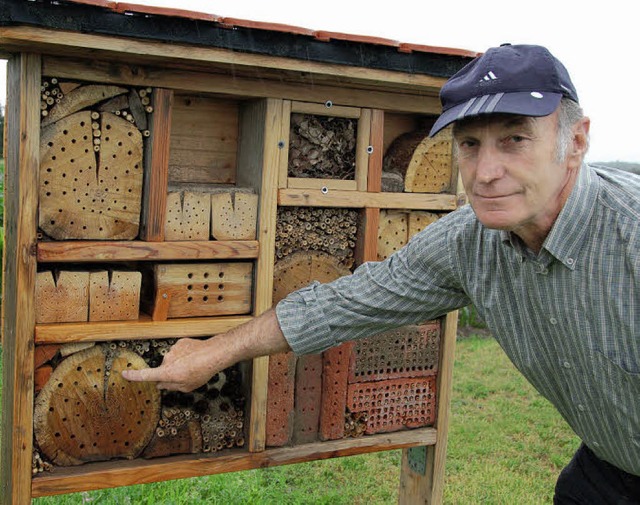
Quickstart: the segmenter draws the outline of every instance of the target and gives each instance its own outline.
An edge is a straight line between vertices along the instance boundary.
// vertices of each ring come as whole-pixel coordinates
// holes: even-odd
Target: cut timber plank
[[[240,192],[230,191],[225,192],[215,193],[211,195],[211,233],[214,239],[219,240],[256,240],[256,233],[259,195]]]
[[[4,313],[2,389],[2,412],[0,466],[0,484],[2,499],[16,503],[29,503],[31,498],[31,476],[33,437],[34,343],[36,260],[33,248],[36,242],[37,221],[37,202],[40,117],[38,107],[33,105],[40,102],[41,60],[40,55],[23,53],[12,56],[7,65],[7,105],[6,112],[5,233],[4,252],[5,260],[3,304]]]
[[[164,237],[166,241],[198,240],[204,241],[209,239],[210,231],[211,195],[204,193],[186,192],[170,192],[167,197],[166,214]]]
[[[139,131],[127,121],[109,113],[102,113],[100,117],[100,130],[93,130],[91,112],[78,112],[42,129],[41,136],[40,194],[39,223],[43,231],[56,240],[75,239],[134,239],[138,233],[140,215],[143,172],[142,161],[142,137]],[[93,136],[95,131],[103,132],[98,157],[94,151]]]
[[[140,235],[143,240],[156,242],[164,240],[164,229],[169,171],[170,147],[172,124],[173,91],[162,88],[155,88],[153,92],[153,105],[154,109],[149,126],[150,135],[145,144],[144,157],[145,170],[144,179],[145,192],[143,193],[142,212],[142,219]]]
[[[50,461],[61,466],[77,465],[91,461],[102,461],[114,458],[136,458],[151,439],[160,416],[160,391],[151,382],[135,383],[123,379],[120,372],[127,369],[140,369],[148,366],[142,358],[131,351],[118,349],[110,356],[103,346],[96,346],[90,349],[77,353],[62,361],[57,367],[35,401],[34,420],[34,434],[40,448]],[[122,425],[128,427],[129,431],[123,429]]]
[[[85,85],[77,88],[65,95],[61,102],[55,105],[46,117],[42,121],[41,125],[44,127],[62,119],[76,112],[118,95],[127,93],[128,89],[122,87],[109,85]]]
[[[277,209],[277,193],[279,169],[284,150],[278,147],[282,129],[283,114],[287,109],[282,100],[272,99],[263,99],[243,104],[240,110],[240,138],[238,166],[243,168],[238,172],[238,185],[244,187],[252,187],[260,196],[257,237],[260,243],[260,251],[256,264],[253,312],[256,317],[272,307],[273,271],[275,251],[275,236]],[[269,357],[261,357],[253,360],[248,449],[253,452],[264,450],[266,437],[267,385],[269,369]]]
[[[300,445],[295,447],[278,448],[247,454],[232,453],[227,455],[200,456],[198,459],[191,456],[176,456],[147,461],[140,460],[99,463],[72,468],[59,469],[54,473],[38,475],[33,481],[33,497],[93,490],[191,477],[261,468],[374,452],[435,443],[436,431],[430,427],[408,431],[363,437],[356,439],[331,441]]]
[[[142,276],[140,272],[114,271],[91,272],[89,279],[89,321],[132,320],[137,320],[139,313],[141,280]]]
[[[71,271],[45,271],[37,273],[36,284],[36,323],[88,321],[89,297],[89,272]]]
[[[172,133],[170,139],[169,178],[170,182],[186,182],[212,184],[216,183],[233,184],[236,180],[236,157],[238,141],[238,103],[232,100],[225,100],[187,95],[175,95],[171,115]]]
[[[251,300],[253,273],[253,264],[249,262],[231,263],[217,263],[162,264],[154,267],[156,289],[168,294],[169,300],[168,318],[245,314],[251,310]]]
[[[118,321],[83,323],[67,323],[45,324],[36,326],[36,343],[55,343],[128,340],[132,338],[171,338],[209,336],[225,332],[251,320],[250,316],[187,318],[180,318],[158,322],[154,321],[148,316],[143,316],[136,321]]]
[[[279,189],[278,194],[278,203],[282,206],[307,206],[330,207],[359,208],[380,208],[403,209],[432,210],[455,210],[457,206],[456,195],[441,194],[439,195],[433,194],[403,193],[399,194],[393,193],[371,193],[355,191],[343,191],[335,190],[325,194],[320,190],[307,189],[303,190],[293,189]]]
[[[244,259],[256,258],[259,253],[259,242],[255,241],[224,241],[218,242],[204,241],[168,242],[100,242],[96,241],[68,242],[39,242],[37,248],[37,257],[39,262],[84,262],[107,261],[154,261],[169,260]]]

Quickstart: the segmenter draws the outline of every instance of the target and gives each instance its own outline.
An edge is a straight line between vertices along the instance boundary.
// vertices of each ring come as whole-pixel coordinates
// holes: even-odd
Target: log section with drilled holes
[[[383,191],[402,191],[402,185],[400,181],[404,180],[403,189],[407,192],[436,193],[451,192],[454,182],[452,178],[452,144],[451,129],[446,129],[433,138],[428,138],[428,130],[419,130],[406,133],[398,137],[390,146],[385,155],[383,163]]]
[[[36,323],[87,321],[89,305],[89,272],[63,271],[56,272],[50,271],[37,272],[36,281]]]
[[[141,272],[114,271],[99,271],[90,273],[89,282],[89,321],[130,320],[137,320],[139,315],[141,280]]]
[[[116,351],[111,353],[100,345],[75,354],[60,363],[36,399],[34,415],[34,431],[36,440],[42,452],[54,463],[61,466],[76,465],[91,461],[100,461],[115,458],[136,458],[152,437],[160,414],[160,393],[153,383],[135,383],[124,380],[120,375],[121,370],[146,368],[147,364],[141,357],[129,351]]]
[[[387,258],[407,244],[413,236],[438,219],[438,215],[434,213],[417,211],[380,210],[380,215],[378,231],[378,238],[377,259],[380,261]]]
[[[48,235],[56,240],[75,239],[132,239],[137,237],[140,217],[143,170],[142,161],[142,137],[140,131],[130,123],[112,114],[83,111],[70,115],[41,130],[40,156],[39,221],[40,228]],[[94,150],[93,137],[98,134],[102,137],[99,150]],[[100,116],[95,120],[91,114]]]
[[[213,238],[217,240],[254,240],[256,237],[257,217],[258,211],[258,195],[242,192],[228,191],[211,194],[211,229]]]
[[[51,109],[47,116],[44,117],[41,124],[44,127],[62,119],[74,113],[115,96],[127,93],[128,89],[116,86],[106,85],[87,85],[76,88],[65,96],[62,100]]]
[[[169,241],[200,240],[209,240],[210,230],[211,195],[204,193],[186,192],[170,192],[167,197],[165,228],[165,240]]]
[[[154,266],[156,289],[168,295],[170,301],[167,313],[168,318],[204,316],[248,314],[251,309],[251,300],[253,267],[252,263],[247,262],[229,263],[218,262],[216,263],[181,264],[163,264]]]

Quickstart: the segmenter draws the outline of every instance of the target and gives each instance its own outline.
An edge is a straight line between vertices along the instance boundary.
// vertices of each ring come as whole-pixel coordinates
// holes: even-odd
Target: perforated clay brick
[[[344,416],[346,405],[347,386],[348,382],[349,361],[353,346],[353,342],[349,342],[323,352],[322,397],[322,404],[320,422],[320,431],[319,436],[321,440],[333,440],[343,438],[345,433],[344,424]]]
[[[352,413],[367,413],[366,434],[397,431],[406,428],[414,428],[433,425],[436,417],[436,376],[423,377],[425,378],[407,379],[399,379],[383,381],[351,384],[348,389],[347,409]]]
[[[408,377],[421,377],[437,373],[439,354],[440,332],[440,324],[438,320],[418,326],[408,326],[396,329],[376,336],[360,340],[355,343],[351,356],[349,383]]]

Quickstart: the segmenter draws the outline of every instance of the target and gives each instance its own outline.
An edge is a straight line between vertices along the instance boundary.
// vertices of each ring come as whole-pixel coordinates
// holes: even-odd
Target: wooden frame
[[[0,39],[13,52],[9,65],[7,121],[7,174],[4,321],[4,380],[2,433],[2,502],[28,503],[32,497],[301,462],[325,458],[400,448],[404,450],[400,495],[401,503],[441,503],[456,324],[456,313],[448,314],[444,325],[438,384],[438,410],[436,427],[276,449],[265,449],[265,440],[268,357],[256,358],[252,363],[248,451],[214,456],[180,456],[144,461],[93,463],[31,478],[34,356],[34,345],[137,339],[203,336],[222,333],[270,309],[272,300],[275,232],[277,206],[311,206],[361,209],[361,231],[356,254],[358,262],[375,260],[380,209],[405,209],[450,212],[464,202],[462,194],[403,194],[381,193],[380,181],[384,148],[385,114],[437,114],[438,108],[435,93],[444,80],[437,78],[414,79],[397,73],[371,70],[364,75],[326,65],[309,65],[323,79],[310,94],[299,84],[276,79],[232,76],[201,69],[203,62],[225,63],[225,51],[200,49],[192,53],[178,46],[166,55],[157,43],[140,41],[123,44],[108,37],[83,34],[52,35],[49,31],[21,27],[0,29]],[[155,140],[147,155],[147,199],[143,202],[142,240],[126,242],[72,241],[48,242],[37,240],[39,133],[40,82],[42,74],[81,80],[162,88],[154,104],[159,112],[150,129]],[[161,320],[161,316],[143,315],[138,320],[85,323],[35,324],[35,275],[38,264],[179,260],[242,259],[255,261],[252,315]],[[172,93],[185,91],[241,100],[237,183],[253,188],[260,197],[257,238],[249,241],[165,242],[162,225],[166,198]],[[300,180],[287,177],[287,141],[292,111],[358,118],[356,177],[354,181]],[[242,56],[244,64],[267,76],[296,67],[288,61]],[[426,447],[427,467],[422,475],[409,468],[407,448]],[[72,55],[88,46],[95,50],[97,61],[89,63]],[[140,64],[134,68],[119,62],[116,56],[129,55],[135,50]],[[343,88],[335,76],[349,76],[349,88]],[[335,101],[330,109],[321,102],[328,95]],[[32,48],[43,54],[20,52]]]

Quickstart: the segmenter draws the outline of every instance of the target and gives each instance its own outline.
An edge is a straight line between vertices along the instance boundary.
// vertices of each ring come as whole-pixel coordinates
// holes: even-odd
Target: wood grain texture
[[[256,258],[259,253],[259,241],[187,241],[165,242],[100,242],[96,241],[40,242],[37,247],[37,257],[39,262],[59,262],[66,263],[70,262],[123,261],[197,260],[216,259],[247,259]]]
[[[124,370],[146,368],[147,364],[140,356],[128,350],[116,350],[114,356],[109,356],[102,346],[97,346],[74,354],[60,363],[53,372],[50,379],[36,398],[34,414],[34,433],[40,449],[49,460],[60,466],[78,465],[93,461],[105,461],[114,458],[136,458],[151,439],[160,416],[160,391],[151,382],[135,383],[123,379],[120,372]]]
[[[142,276],[140,272],[134,271],[103,270],[89,273],[89,321],[133,320],[137,320],[139,315],[141,280]]]
[[[127,64],[90,61],[79,58],[69,59],[53,57],[44,59],[44,68],[49,74],[72,79],[77,78],[107,83],[114,83],[145,86],[149,83],[162,87],[194,92],[220,93],[245,97],[260,98],[266,96],[275,96],[287,99],[312,101],[322,103],[330,95],[334,104],[350,106],[404,111],[412,113],[436,115],[440,113],[441,107],[435,88],[417,98],[415,94],[408,92],[406,88],[401,90],[356,89],[352,87],[339,87],[323,84],[316,84],[312,87],[293,82],[246,77],[240,79],[231,75],[219,74],[211,74],[189,70],[177,70],[166,67],[166,62],[157,68],[138,65],[135,72]],[[3,29],[0,33],[0,43],[2,38]]]
[[[236,181],[238,135],[238,102],[227,99],[208,98],[191,95],[175,95],[171,117],[172,131],[170,138],[169,178],[170,182],[183,182],[213,184],[217,183],[232,184]]]
[[[384,148],[383,144],[385,129],[385,114],[384,110],[374,109],[371,114],[370,144],[373,151],[369,156],[368,163],[367,192],[381,192],[381,187],[382,161],[383,160]]]
[[[215,240],[255,240],[256,238],[258,207],[259,198],[257,194],[229,191],[211,194],[211,234]]]
[[[6,123],[5,236],[4,250],[5,258],[3,309],[4,313],[2,413],[0,467],[0,496],[3,501],[14,503],[29,503],[31,496],[32,430],[33,412],[35,297],[36,267],[35,251],[37,224],[37,202],[40,116],[38,108],[32,105],[40,102],[41,58],[37,55],[23,53],[13,56],[8,63]]]
[[[371,127],[372,113],[371,109],[361,109],[361,114],[357,125],[356,162],[355,181],[357,185],[357,190],[362,191],[367,191],[368,185],[369,157],[372,153],[369,152],[371,137]]]
[[[165,321],[153,321],[150,316],[143,315],[136,321],[116,321],[85,323],[62,323],[37,325],[35,331],[35,343],[55,343],[130,340],[137,338],[171,338],[209,336],[225,332],[249,321],[251,317],[245,316],[204,317],[198,318],[178,318]]]
[[[143,240],[159,242],[164,240],[164,228],[166,212],[166,203],[169,173],[170,145],[172,126],[172,115],[174,95],[172,90],[161,88],[155,88],[152,94],[153,100],[153,113],[149,124],[150,137],[145,141],[144,156],[145,173],[144,178],[144,187],[140,235]]]
[[[277,206],[277,191],[281,157],[287,151],[279,146],[284,110],[283,100],[271,99],[247,102],[241,107],[238,185],[245,187],[252,187],[260,197],[258,216],[257,238],[260,243],[260,253],[256,262],[253,312],[257,316],[268,310],[272,305],[273,269],[275,254],[275,237]],[[249,451],[264,451],[266,436],[267,384],[269,369],[269,357],[261,357],[253,360],[253,365],[249,429]]]
[[[356,439],[330,441],[300,445],[295,447],[268,449],[264,451],[247,454],[230,453],[226,455],[202,456],[196,459],[189,456],[176,456],[147,461],[125,461],[98,463],[59,470],[51,474],[42,474],[33,480],[33,493],[34,497],[100,489],[214,474],[239,471],[367,453],[435,443],[436,430],[432,428],[423,428],[409,431],[363,437]]]
[[[47,270],[37,273],[36,282],[36,323],[75,322],[88,320],[89,296],[89,272],[67,271],[56,272]]]
[[[278,203],[282,206],[310,206],[356,208],[380,208],[401,209],[434,210],[442,211],[447,210],[453,210],[457,208],[456,195],[419,194],[371,193],[355,191],[346,191],[334,190],[325,194],[321,190],[307,189],[303,190],[295,189],[280,189],[278,193]]]
[[[404,504],[421,504],[438,505],[442,504],[445,466],[450,409],[453,369],[457,328],[458,311],[454,311],[445,316],[442,332],[437,396],[438,400],[436,422],[436,440],[434,445],[428,444],[427,453],[426,475],[419,475],[411,469],[408,463],[407,449],[403,450],[398,502]]]
[[[250,313],[251,303],[253,272],[253,264],[249,262],[228,263],[223,261],[213,263],[183,263],[155,265],[154,269],[156,289],[168,294],[169,300],[168,318],[185,317],[197,317],[219,315],[238,315]]]
[[[206,193],[185,191],[183,192],[169,192],[166,199],[166,214],[164,228],[164,240],[169,241],[188,241],[192,240],[201,241],[209,240],[211,225],[211,195]]]
[[[99,123],[93,120],[90,111],[81,111],[66,117],[42,129],[40,145],[39,226],[48,235],[57,240],[76,239],[129,240],[138,236],[140,216],[143,176],[142,153],[142,136],[139,130],[129,122],[106,111],[100,115]],[[98,153],[94,152],[93,136],[97,132],[102,135]],[[91,127],[94,121],[98,128]]]

